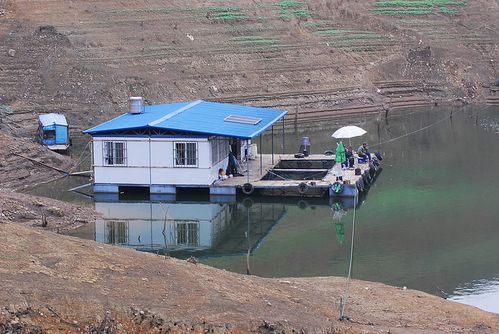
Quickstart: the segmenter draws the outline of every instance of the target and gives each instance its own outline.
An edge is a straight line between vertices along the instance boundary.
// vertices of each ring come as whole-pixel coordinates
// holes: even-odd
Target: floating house
[[[49,149],[57,151],[64,151],[68,149],[70,145],[69,130],[68,124],[66,119],[64,115],[55,113],[51,113],[49,114],[43,114],[39,116],[39,120],[38,135],[40,143],[48,147]]]
[[[288,111],[202,101],[186,102],[145,106],[141,97],[132,97],[129,112],[83,132],[92,136],[93,178],[94,193],[118,193],[126,190],[130,187],[144,188],[152,194],[175,194],[178,187],[200,187],[209,188],[211,193],[235,195],[236,187],[211,187],[219,178],[220,169],[224,170],[228,167],[230,151],[239,160],[244,159],[249,153],[251,139],[262,134],[285,116]]]

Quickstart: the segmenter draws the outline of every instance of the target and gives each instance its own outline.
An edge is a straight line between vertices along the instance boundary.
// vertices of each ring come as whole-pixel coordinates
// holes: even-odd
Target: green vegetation
[[[444,0],[391,0],[389,1],[378,1],[374,2],[372,11],[376,14],[381,15],[398,15],[396,16],[409,15],[416,16],[433,14],[438,13],[455,15],[460,13],[456,7],[464,6],[468,3],[466,1]]]
[[[435,11],[434,10],[433,8],[417,7],[406,7],[402,8],[392,7],[384,7],[382,8],[376,8],[373,10],[376,14],[389,15],[426,15],[431,14]]]
[[[240,7],[209,7],[207,11],[207,17],[212,21],[232,22],[237,21],[242,21],[250,18],[242,13]]]
[[[304,2],[296,1],[279,1],[281,2],[274,4],[277,6],[281,8],[282,9],[287,9],[301,7],[305,5],[305,3]]]
[[[297,1],[281,1],[275,4],[275,6],[280,8],[279,14],[279,18],[284,21],[289,21],[293,17],[301,19],[306,19],[312,17],[310,13],[306,7],[306,3]]]
[[[426,6],[432,7],[439,6],[445,6],[449,5],[456,6],[462,6],[466,5],[466,1],[460,1],[438,0],[431,0],[411,1],[395,0],[390,1],[379,1],[374,4],[374,6],[385,7],[392,7],[396,6],[400,7],[404,7],[419,6],[417,7]]]
[[[283,46],[278,38],[270,37],[255,35],[249,36],[240,36],[231,38],[230,42],[234,45],[238,47],[244,47],[246,52],[275,52],[280,51]]]

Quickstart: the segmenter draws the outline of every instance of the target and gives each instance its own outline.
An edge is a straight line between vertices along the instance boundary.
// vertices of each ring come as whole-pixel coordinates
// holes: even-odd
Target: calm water
[[[356,212],[356,223],[353,277],[421,290],[469,304],[494,312],[499,312],[499,149],[499,110],[490,108],[418,109],[403,117],[394,113],[386,120],[377,121],[376,117],[360,118],[350,122],[367,129],[368,134],[361,139],[352,140],[352,146],[357,147],[364,139],[380,150],[384,155],[384,169]],[[238,203],[227,204],[187,201],[182,203],[138,202],[96,202],[95,207],[105,218],[72,233],[89,239],[182,257],[197,256],[203,263],[233,271],[269,277],[347,275],[353,210],[350,202],[334,204],[323,201],[291,199],[285,201],[275,198],[246,200]],[[297,150],[301,136],[310,136],[312,144],[312,153],[320,153],[335,146],[331,133],[346,122],[337,121],[286,129],[286,153]],[[430,128],[388,143],[383,143],[434,123],[439,122]],[[274,145],[276,153],[282,150],[280,132],[276,127]],[[270,152],[270,139],[263,138],[263,152]],[[452,109],[453,118],[448,118]]]

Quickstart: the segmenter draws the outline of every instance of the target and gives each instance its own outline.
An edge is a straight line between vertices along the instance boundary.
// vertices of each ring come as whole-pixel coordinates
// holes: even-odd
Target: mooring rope
[[[436,121],[435,122],[416,130],[402,135],[394,138],[371,145],[369,146],[374,147],[379,146],[387,143],[392,142],[397,140],[411,135],[425,130],[431,127],[444,121],[452,118],[454,114],[452,111],[449,116]],[[461,110],[456,111],[456,113],[460,113],[463,109],[459,109]]]

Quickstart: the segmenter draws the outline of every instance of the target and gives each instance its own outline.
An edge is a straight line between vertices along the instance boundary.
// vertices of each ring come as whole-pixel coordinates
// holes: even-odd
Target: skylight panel
[[[246,116],[234,115],[230,115],[224,119],[224,121],[229,122],[237,123],[242,124],[255,125],[262,121],[262,119],[260,118]]]

